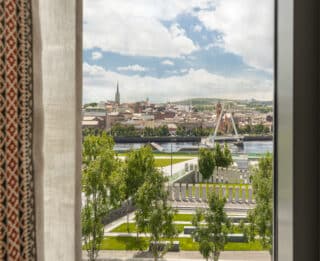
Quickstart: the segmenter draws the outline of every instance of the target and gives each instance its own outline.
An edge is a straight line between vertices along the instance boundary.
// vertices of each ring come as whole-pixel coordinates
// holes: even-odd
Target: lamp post
[[[199,163],[198,165],[198,171],[196,172],[199,172],[195,174],[199,176],[198,177],[197,179],[199,183],[200,179],[200,174],[201,176],[199,169]],[[200,148],[200,144],[198,141],[198,162],[199,162],[200,154],[200,150],[199,152]]]
[[[172,176],[172,162],[173,164],[172,160],[173,162],[172,155],[172,142],[170,143],[171,145],[171,178]]]

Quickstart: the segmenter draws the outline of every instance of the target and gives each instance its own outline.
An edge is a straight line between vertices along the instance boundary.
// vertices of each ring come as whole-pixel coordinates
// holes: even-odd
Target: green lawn
[[[125,223],[122,224],[112,230],[111,232],[126,233],[128,232],[127,229],[127,224]],[[178,232],[178,233],[182,233],[184,230],[184,226],[191,226],[191,224],[186,225],[184,224],[175,224],[176,228]],[[129,223],[129,232],[131,233],[136,233],[137,231],[135,224],[136,223]],[[230,230],[230,233],[242,233],[238,226],[232,226]],[[190,215],[191,217],[192,220],[192,215]],[[181,221],[180,219],[179,221]]]
[[[174,221],[187,221],[192,222],[193,216],[192,214],[176,214],[174,217]]]
[[[146,250],[148,247],[148,238],[142,237],[137,238],[135,237],[105,237],[103,241],[101,246],[101,250]],[[259,251],[263,249],[260,243],[257,240],[256,242],[244,243],[228,243],[225,247],[225,251]],[[198,243],[194,242],[191,238],[179,238],[174,240],[180,241],[180,249],[188,251],[198,251]]]
[[[155,161],[155,166],[158,167],[163,167],[171,165],[171,159],[162,159],[156,158]],[[184,158],[173,158],[172,160],[172,164],[174,164],[189,160],[190,159]]]
[[[124,223],[120,225],[111,231],[112,232],[127,233],[127,223]],[[130,233],[134,233],[137,232],[136,226],[135,223],[129,223],[129,231]],[[176,226],[178,233],[182,233],[184,229],[184,225],[185,226],[187,225],[179,224],[174,225]]]
[[[174,217],[174,221],[183,221],[192,222],[193,216],[192,214],[176,214]]]
[[[105,237],[102,242],[100,250],[140,250],[147,249],[148,247],[148,238],[142,238],[142,237],[137,239],[136,237]]]
[[[172,155],[175,156],[183,156],[194,157],[198,157],[198,153],[196,152],[173,152]],[[154,151],[153,154],[155,157],[160,156],[170,156],[171,154],[172,153],[167,153]],[[265,155],[266,154],[253,153],[249,153],[248,156],[250,158],[261,157]],[[127,156],[128,154],[128,152],[120,152],[119,151],[118,156]],[[240,155],[236,153],[231,156],[236,157]]]
[[[198,154],[196,153],[180,152],[176,152],[178,153],[172,153],[173,157],[177,156],[182,157],[182,156],[193,157],[198,157]],[[171,155],[171,153],[165,153],[157,152],[153,152],[154,157],[161,156],[170,157]],[[122,152],[118,153],[118,156],[126,156],[124,157],[128,156],[128,153],[127,152]]]
[[[122,224],[110,231],[111,232],[120,232],[118,233],[124,232],[128,232],[127,229],[127,223],[124,223]],[[129,232],[131,233],[136,232],[136,228],[135,223],[129,223]]]

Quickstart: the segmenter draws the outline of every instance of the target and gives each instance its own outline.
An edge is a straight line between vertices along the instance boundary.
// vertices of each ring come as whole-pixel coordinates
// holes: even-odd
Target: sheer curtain
[[[32,157],[32,42],[31,1],[27,0],[0,0],[0,154],[0,251],[0,260],[35,260],[35,244],[34,205]]]

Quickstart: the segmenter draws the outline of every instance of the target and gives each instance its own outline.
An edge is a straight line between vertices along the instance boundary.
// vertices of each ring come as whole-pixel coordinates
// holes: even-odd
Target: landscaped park
[[[217,145],[212,149],[201,149],[198,154],[190,155],[183,154],[174,156],[155,154],[149,146],[119,155],[114,152],[112,138],[104,134],[100,136],[87,136],[84,141],[83,160],[84,164],[83,173],[83,193],[82,224],[83,246],[84,253],[89,260],[98,260],[100,251],[133,251],[149,253],[155,260],[164,257],[166,253],[184,251],[197,251],[206,259],[218,260],[222,251],[271,251],[272,237],[272,161],[270,155],[261,156],[258,164],[245,172],[237,170],[227,145]],[[226,182],[227,179],[232,180],[232,175],[245,178],[237,178],[242,182],[232,183]]]

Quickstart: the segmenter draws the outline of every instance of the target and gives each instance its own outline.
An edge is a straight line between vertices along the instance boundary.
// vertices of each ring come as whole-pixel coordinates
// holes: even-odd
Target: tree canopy
[[[250,236],[251,240],[255,240],[254,239],[253,231],[258,231],[259,239],[263,247],[267,249],[272,250],[272,240],[273,218],[273,181],[272,177],[273,171],[273,167],[272,158],[270,154],[268,154],[259,160],[258,168],[254,169],[252,186],[256,202],[256,206],[253,210],[249,212],[249,218],[251,225],[250,232]]]
[[[144,183],[147,177],[156,169],[151,146],[146,146],[136,150],[132,150],[128,155],[125,162],[126,163],[125,167],[124,178],[123,177],[124,183],[124,190],[125,198],[127,201],[127,229],[129,233],[129,214],[128,210],[129,206],[129,200],[134,199],[138,190]]]
[[[173,222],[174,216],[176,212],[168,203],[168,193],[165,186],[167,180],[160,171],[154,169],[148,175],[143,185],[139,189],[136,196],[136,204],[137,208],[135,216],[138,232],[143,233],[150,232],[150,248],[155,260],[164,255],[167,251],[170,245],[162,246],[161,244],[162,240],[167,239],[172,240],[177,234],[176,228]]]
[[[193,224],[196,228],[192,236],[195,240],[199,242],[199,251],[207,261],[211,257],[214,261],[218,261],[220,254],[224,249],[224,247],[227,242],[227,236],[230,226],[230,222],[225,212],[224,208],[226,201],[224,198],[220,198],[216,193],[212,193],[209,197],[209,208],[206,210],[198,209],[193,219]],[[205,223],[200,222],[204,219]]]
[[[216,164],[217,170],[219,170],[219,167],[223,167],[224,165],[225,159],[224,161],[224,156],[223,152],[219,143],[216,143],[215,145],[214,152],[214,156]]]
[[[225,142],[224,147],[223,154],[222,167],[227,168],[233,163],[232,155],[231,152],[226,143]]]
[[[198,166],[199,164],[199,171],[204,179],[207,180],[213,175],[214,170],[216,166],[216,163],[214,155],[212,150],[205,148],[200,148],[199,153]]]
[[[88,253],[89,260],[96,260],[100,248],[104,233],[104,227],[102,220],[107,214],[110,209],[118,203],[120,199],[113,196],[119,194],[114,191],[119,191],[119,187],[113,182],[116,177],[120,176],[119,173],[121,167],[121,163],[115,156],[113,149],[113,140],[104,133],[100,136],[86,136],[83,143],[83,159],[82,182],[82,190],[84,197],[84,203],[81,214],[82,224],[82,236],[85,244],[84,246]]]
[[[155,162],[151,146],[146,146],[139,149],[130,151],[126,159],[125,181],[126,187],[126,198],[128,198],[136,193],[139,188],[144,182],[147,176],[155,170]]]

